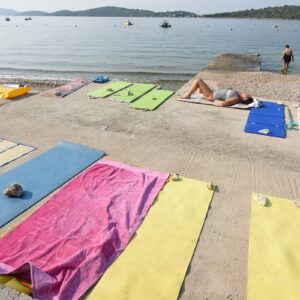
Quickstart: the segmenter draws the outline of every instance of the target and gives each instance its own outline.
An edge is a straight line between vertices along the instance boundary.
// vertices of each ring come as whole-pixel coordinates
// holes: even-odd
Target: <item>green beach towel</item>
[[[142,96],[156,87],[155,85],[151,84],[145,84],[135,83],[127,88],[113,95],[111,98],[113,100],[130,103],[136,100]]]
[[[131,108],[145,110],[152,111],[154,110],[169,98],[175,93],[173,91],[165,90],[153,90],[135,102],[130,106]]]
[[[104,98],[109,96],[121,90],[126,88],[131,85],[132,85],[132,83],[126,82],[113,82],[109,84],[108,84],[101,88],[96,90],[89,93],[88,94],[89,97],[92,98]]]

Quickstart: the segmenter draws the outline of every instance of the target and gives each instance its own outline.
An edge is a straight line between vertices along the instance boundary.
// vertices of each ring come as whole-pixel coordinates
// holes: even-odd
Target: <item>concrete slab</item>
[[[213,200],[193,259],[182,290],[181,299],[197,300],[202,299],[246,299],[247,257],[251,193],[256,192],[292,199],[300,197],[300,140],[298,131],[289,132],[287,139],[279,139],[243,133],[243,129],[248,115],[247,111],[220,108],[179,102],[176,95],[169,100],[154,112],[146,112],[129,109],[128,104],[101,99],[89,100],[86,94],[100,86],[95,84],[91,84],[62,99],[46,98],[36,95],[20,101],[7,103],[0,108],[0,136],[9,139],[36,146],[38,150],[0,169],[0,173],[5,171],[36,155],[63,140],[67,140],[104,150],[114,159],[148,167],[155,170],[179,174],[189,177],[218,184],[218,190]],[[206,71],[197,75],[214,82],[227,76],[219,73]],[[46,201],[49,197],[9,224],[12,225],[27,216]],[[189,88],[190,82],[181,90]],[[8,225],[0,231],[7,229]]]
[[[259,55],[234,53],[223,53],[218,56],[211,62],[207,66],[204,70],[212,72],[222,73],[235,72],[241,72],[239,71],[248,72],[255,72],[260,71],[261,67],[261,58]]]

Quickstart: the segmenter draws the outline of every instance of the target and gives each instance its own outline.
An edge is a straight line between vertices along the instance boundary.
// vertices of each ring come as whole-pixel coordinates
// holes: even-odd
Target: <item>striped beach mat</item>
[[[9,149],[18,145],[17,143],[3,139],[0,139],[0,153],[5,151]]]
[[[115,93],[120,91],[132,85],[132,83],[126,82],[112,82],[108,84],[107,84],[101,88],[96,90],[89,93],[88,92],[88,97],[93,99],[96,98],[104,98],[114,94]]]
[[[119,101],[124,102],[130,103],[136,100],[142,96],[156,87],[155,85],[151,84],[144,84],[136,83],[121,91],[114,94],[111,98],[111,100]]]
[[[136,109],[151,111],[155,110],[157,108],[174,94],[174,92],[173,91],[165,90],[152,90],[152,91],[142,97],[138,100],[132,103],[130,107]]]
[[[53,191],[76,175],[81,171],[103,156],[104,152],[89,148],[84,146],[66,142],[63,142],[57,146],[26,162],[4,173],[0,174],[0,191],[2,191],[8,186],[13,183],[19,184],[23,187],[24,193],[21,198],[9,198],[1,192],[0,197],[1,208],[0,213],[0,228],[25,211]]]
[[[91,80],[81,79],[76,79],[66,84],[53,89],[40,93],[40,96],[49,97],[64,97],[87,85],[92,82]]]
[[[29,146],[18,144],[20,145],[16,145],[0,153],[0,167],[1,167],[23,156],[35,150],[36,148]]]
[[[247,300],[255,300],[259,299],[270,300],[280,300],[284,299],[295,300],[299,299],[300,291],[300,238],[300,209],[290,200],[267,196],[267,206],[260,206],[256,201],[256,194],[252,194],[252,205],[248,257],[248,273]]]
[[[211,202],[214,192],[208,189],[206,183],[182,177],[180,181],[169,181],[159,194],[154,204],[151,208],[146,218],[123,253],[105,273],[91,293],[88,300],[106,299],[123,300],[128,299],[132,300],[177,299],[184,278],[191,260]]]

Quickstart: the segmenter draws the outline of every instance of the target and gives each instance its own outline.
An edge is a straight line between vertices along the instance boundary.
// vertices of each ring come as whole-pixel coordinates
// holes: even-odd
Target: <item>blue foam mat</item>
[[[102,157],[106,153],[80,145],[67,142],[62,143],[34,158],[0,175],[0,227],[1,227],[25,211],[62,185],[93,163]],[[20,198],[8,198],[1,192],[12,183],[18,183],[24,188],[24,195]]]
[[[247,122],[244,131],[250,133],[270,136],[275,137],[286,138],[285,119],[284,106],[276,103],[262,101],[262,107],[258,108],[252,108],[249,114]],[[263,129],[269,129],[270,132],[266,135],[258,132]]]
[[[279,127],[285,127],[285,123],[284,119],[277,117],[269,116],[265,116],[254,114],[250,114],[248,118],[248,122],[246,123],[257,124],[266,124],[273,125]]]

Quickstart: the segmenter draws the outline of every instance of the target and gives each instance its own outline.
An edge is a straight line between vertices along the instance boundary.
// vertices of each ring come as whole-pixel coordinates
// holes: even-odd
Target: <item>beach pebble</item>
[[[298,207],[300,208],[300,199],[296,199],[295,201],[294,199],[294,204]]]
[[[213,189],[214,191],[214,185],[211,183],[207,183],[207,189],[212,191]]]
[[[180,181],[180,177],[179,174],[173,174],[172,176],[172,180],[176,182],[176,181]]]
[[[266,197],[262,195],[257,194],[255,199],[258,204],[262,206],[266,206],[267,202],[267,197]]]
[[[22,196],[23,194],[23,187],[18,184],[15,183],[10,185],[3,191],[3,194],[10,198],[18,198]]]

